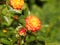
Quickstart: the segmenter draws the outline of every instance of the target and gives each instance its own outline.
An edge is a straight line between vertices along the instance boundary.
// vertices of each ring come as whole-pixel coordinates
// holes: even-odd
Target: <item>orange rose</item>
[[[24,0],[10,0],[10,4],[13,8],[18,10],[23,8],[24,4]]]
[[[40,22],[39,18],[35,17],[37,16],[29,15],[26,19],[26,27],[27,29],[32,31],[35,32],[36,30],[40,30],[41,26],[41,22]]]

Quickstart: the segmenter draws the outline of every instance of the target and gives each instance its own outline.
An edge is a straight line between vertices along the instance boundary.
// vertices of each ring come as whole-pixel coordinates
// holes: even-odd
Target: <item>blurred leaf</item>
[[[0,30],[0,37],[7,37],[7,35]]]
[[[35,40],[35,37],[33,36],[29,37],[28,35],[26,38],[26,42],[31,42]]]
[[[48,42],[47,41],[45,45],[60,45],[60,43],[56,42],[49,42],[51,43]]]
[[[1,42],[5,44],[10,44],[10,41],[6,40],[8,39],[2,38],[1,37],[0,42]]]

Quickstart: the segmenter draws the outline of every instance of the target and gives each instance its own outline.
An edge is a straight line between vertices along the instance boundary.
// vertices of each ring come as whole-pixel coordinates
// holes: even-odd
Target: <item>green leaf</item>
[[[33,36],[29,37],[28,35],[26,38],[26,42],[31,42],[35,40],[35,37]]]
[[[8,13],[8,10],[6,6],[2,11],[2,14],[5,15]]]
[[[8,39],[2,38],[1,37],[0,42],[1,42],[5,44],[10,44],[10,41],[6,40]]]
[[[16,13],[21,14],[22,12],[22,10],[16,10],[9,6],[8,5],[9,11],[9,12],[15,14]]]
[[[4,45],[2,44],[0,44],[0,45]]]
[[[0,37],[7,37],[7,35],[0,30]]]
[[[13,20],[14,19],[10,19],[12,18],[10,17],[5,16],[3,17],[4,21],[2,24],[2,25],[6,25],[7,26],[11,25],[11,24]]]
[[[46,42],[45,45],[60,45],[60,43],[56,42]]]

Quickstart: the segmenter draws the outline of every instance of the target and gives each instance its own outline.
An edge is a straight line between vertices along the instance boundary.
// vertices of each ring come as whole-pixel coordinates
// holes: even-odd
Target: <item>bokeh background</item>
[[[27,43],[24,45],[28,45],[26,44],[30,45],[60,45],[60,0],[25,0],[24,10],[20,11],[15,10],[11,8],[9,4],[8,5],[9,1],[8,3],[9,0],[0,0],[0,45],[17,45],[16,42],[17,42],[15,30],[17,25],[18,27],[19,25],[18,26],[19,22],[23,24],[24,26],[25,24],[23,18],[27,16],[25,15],[32,14],[33,14],[37,16],[37,18],[38,16],[41,21],[41,24],[42,26],[39,32],[36,33],[37,37],[36,40],[34,36],[28,37],[25,38],[26,42]],[[19,19],[19,21],[17,21],[12,18],[15,14],[16,15],[20,16]]]

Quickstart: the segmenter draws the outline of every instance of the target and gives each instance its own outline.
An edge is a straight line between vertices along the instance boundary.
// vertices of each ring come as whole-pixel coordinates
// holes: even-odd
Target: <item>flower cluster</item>
[[[26,24],[27,25],[25,25],[26,29],[25,28],[20,29],[19,34],[19,35],[23,36],[21,35],[26,35],[26,30],[27,28],[28,31],[37,32],[35,31],[40,30],[41,26],[41,23],[38,17],[32,15],[28,15],[30,16],[27,16],[25,20]]]

